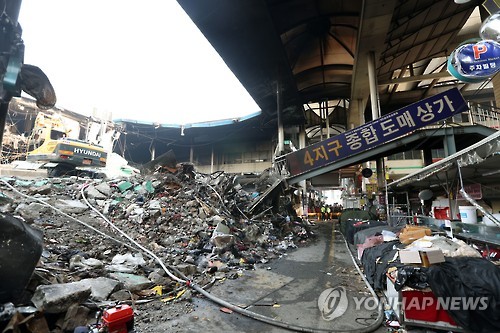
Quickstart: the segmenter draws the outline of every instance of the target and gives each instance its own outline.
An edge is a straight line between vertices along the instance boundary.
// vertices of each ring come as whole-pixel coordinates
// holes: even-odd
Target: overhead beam
[[[351,88],[351,101],[357,101],[350,106],[348,126],[356,127],[360,125],[364,122],[364,110],[368,102],[370,89],[368,75],[368,56],[372,51],[375,55],[376,62],[375,66],[377,69],[380,56],[385,46],[385,41],[392,19],[395,6],[398,2],[397,0],[381,1],[371,1],[363,0],[362,5],[359,29],[357,38],[356,53],[352,75]]]
[[[400,77],[389,80],[379,81],[378,84],[380,86],[384,86],[394,84],[398,84],[412,82],[427,80],[431,80],[450,77],[448,78],[454,78],[449,72],[445,71],[441,72],[428,74],[418,75],[404,77]]]
[[[378,60],[382,51],[385,46],[385,40],[391,23],[394,10],[397,0],[385,1],[380,0],[376,1],[368,1],[364,0],[362,6],[356,51],[356,56],[354,59],[354,66],[351,89],[351,100],[362,99],[368,99],[369,95],[368,69],[367,60],[367,55],[371,52],[375,53],[376,60]]]

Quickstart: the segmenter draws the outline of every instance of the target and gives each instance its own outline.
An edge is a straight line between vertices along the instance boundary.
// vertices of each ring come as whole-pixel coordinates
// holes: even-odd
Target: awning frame
[[[475,164],[479,164],[491,156],[500,155],[500,130],[473,145],[447,157],[416,172],[403,177],[387,185],[389,189],[395,189],[402,188],[416,182],[423,180],[451,169],[454,166],[464,167]]]

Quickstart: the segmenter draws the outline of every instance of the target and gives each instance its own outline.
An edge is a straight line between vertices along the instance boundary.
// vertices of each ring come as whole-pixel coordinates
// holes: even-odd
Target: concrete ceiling
[[[475,86],[465,85],[452,78],[446,71],[446,58],[458,43],[472,37],[477,37],[481,20],[477,17],[475,23],[468,20],[481,1],[471,1],[466,4],[459,5],[450,0],[421,0],[417,1],[391,0],[379,1],[343,0],[177,0],[261,108],[265,119],[272,120],[276,118],[277,102],[282,104],[285,124],[306,124],[303,105],[307,103],[318,103],[334,99],[361,100],[368,106],[369,90],[367,66],[367,55],[371,52],[375,54],[378,89],[382,113],[389,112],[452,86],[476,90]],[[281,99],[277,99],[277,90],[282,92]]]

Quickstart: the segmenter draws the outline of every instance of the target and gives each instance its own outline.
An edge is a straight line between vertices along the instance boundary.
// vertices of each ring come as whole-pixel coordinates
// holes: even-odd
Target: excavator
[[[21,96],[21,90],[35,98],[37,107],[41,110],[47,110],[55,106],[56,102],[55,92],[49,80],[45,74],[39,67],[24,63],[24,43],[22,39],[22,29],[18,21],[22,0],[0,0],[0,145],[2,141],[6,119],[11,98]],[[44,167],[49,168],[49,176],[73,175],[78,173],[78,167],[84,166],[89,167],[102,167],[106,165],[106,153],[103,148],[83,141],[68,138],[64,129],[53,119],[48,118],[41,114],[41,119],[45,119],[42,144],[28,153],[27,160],[44,163]]]
[[[27,153],[27,161],[42,164],[42,168],[47,168],[49,177],[73,176],[86,176],[94,178],[99,177],[98,168],[106,167],[107,155],[106,150],[101,146],[73,138],[70,138],[71,130],[64,122],[64,119],[59,115],[55,113],[51,114],[39,112],[34,124],[32,141],[35,145],[33,149]]]

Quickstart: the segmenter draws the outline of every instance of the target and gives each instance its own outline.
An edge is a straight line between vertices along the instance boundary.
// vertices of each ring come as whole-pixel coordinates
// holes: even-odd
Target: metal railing
[[[284,155],[282,155],[276,157],[273,163],[273,168],[276,173],[284,177],[286,177],[290,176],[290,173],[287,166],[287,162]]]
[[[500,129],[500,109],[496,107],[486,104],[481,104],[473,102],[469,102],[469,111],[456,115],[452,118],[452,122],[459,123],[465,126],[468,125],[477,125],[477,124],[496,129]]]

